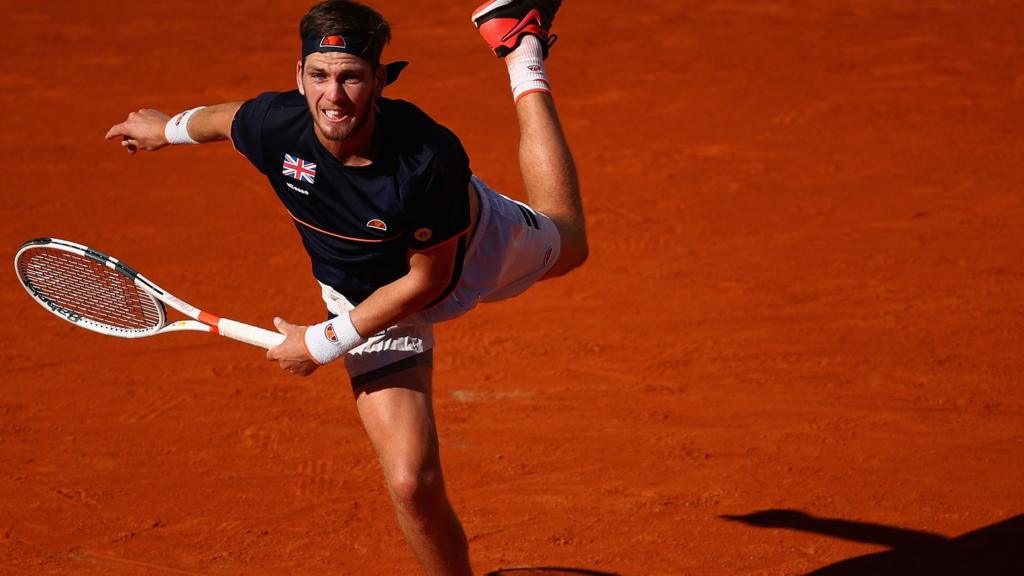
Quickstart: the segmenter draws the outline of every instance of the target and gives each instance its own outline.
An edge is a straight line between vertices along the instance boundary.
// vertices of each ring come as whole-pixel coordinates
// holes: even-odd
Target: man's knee
[[[570,270],[577,268],[583,265],[589,257],[589,244],[585,232],[581,230],[571,243],[569,260],[567,264]]]
[[[581,266],[589,258],[589,246],[585,230],[582,223],[568,223],[556,221],[561,240],[561,246],[558,260],[552,268],[544,277],[549,278],[562,276]]]
[[[415,515],[432,510],[444,497],[444,490],[442,474],[439,469],[422,469],[418,470],[413,467],[406,467],[398,466],[387,475],[388,490],[395,505],[408,513]]]

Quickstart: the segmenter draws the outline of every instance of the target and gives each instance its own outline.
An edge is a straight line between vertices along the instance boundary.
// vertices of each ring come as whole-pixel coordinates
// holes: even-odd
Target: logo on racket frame
[[[83,319],[83,316],[72,310],[59,305],[50,299],[37,289],[29,280],[25,279],[25,284],[30,290],[35,297],[45,304],[55,313],[64,317],[71,322],[76,323]]]

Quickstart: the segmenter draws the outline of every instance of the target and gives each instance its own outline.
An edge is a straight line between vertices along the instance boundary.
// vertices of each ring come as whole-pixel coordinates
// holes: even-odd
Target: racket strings
[[[133,279],[86,256],[60,250],[42,248],[24,252],[18,262],[19,272],[32,292],[49,306],[62,308],[65,314],[76,314],[90,321],[116,329],[128,331],[149,331],[162,325],[163,317],[161,306],[155,299],[136,286]]]

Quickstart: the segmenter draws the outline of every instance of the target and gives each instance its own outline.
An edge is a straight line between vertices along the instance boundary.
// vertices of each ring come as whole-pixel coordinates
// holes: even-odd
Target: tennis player
[[[466,152],[455,135],[411,103],[382,97],[384,87],[395,80],[406,62],[383,64],[380,55],[390,39],[390,27],[376,10],[349,0],[327,0],[312,7],[300,22],[301,56],[296,65],[296,91],[264,93],[250,100],[192,108],[170,117],[154,109],[140,109],[109,130],[107,139],[120,137],[127,152],[158,150],[169,144],[193,144],[229,140],[266,177],[289,213],[307,251],[329,313],[326,322],[297,326],[277,317],[274,324],[288,338],[266,355],[292,373],[305,375],[342,357],[354,387],[358,412],[380,460],[401,529],[428,574],[471,574],[466,536],[445,494],[431,396],[433,324],[460,316],[478,304],[512,298],[540,280],[563,275],[585,262],[588,251],[575,166],[559,124],[544,63],[555,37],[549,30],[561,0],[492,0],[478,7],[471,18],[493,52],[507,64],[520,133],[519,165],[529,203],[516,202],[497,193],[472,174]]]

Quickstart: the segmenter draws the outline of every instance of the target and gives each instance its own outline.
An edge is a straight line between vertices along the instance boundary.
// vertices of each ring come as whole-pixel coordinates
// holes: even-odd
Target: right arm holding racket
[[[312,326],[294,325],[275,317],[275,326],[286,338],[278,345],[268,349],[267,360],[277,361],[284,370],[304,376],[311,374],[319,365],[335,360],[349,350],[366,341],[362,334],[375,334],[414,313],[435,300],[446,290],[457,260],[456,243],[445,243],[429,249],[409,253],[409,273],[379,288],[347,315]],[[106,135],[107,140],[120,136],[127,153],[134,154],[139,150],[156,151],[172,143],[205,143],[230,139],[233,119],[243,103],[231,102],[194,109],[172,117],[152,108],[130,113],[125,121],[113,126]]]

